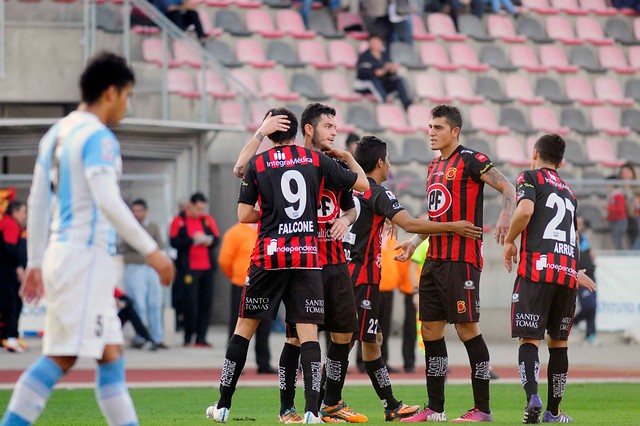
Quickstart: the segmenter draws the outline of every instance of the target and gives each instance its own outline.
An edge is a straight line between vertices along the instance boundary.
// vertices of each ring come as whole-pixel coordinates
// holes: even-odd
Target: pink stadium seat
[[[577,73],[580,67],[570,64],[562,47],[557,45],[549,44],[547,45],[542,45],[539,52],[542,64],[560,73]]]
[[[536,96],[534,93],[529,79],[521,75],[515,74],[509,74],[506,78],[505,88],[507,96],[513,98],[526,105],[539,105],[544,103],[544,97]]]
[[[564,16],[549,16],[546,21],[546,29],[549,37],[568,45],[579,45],[584,43],[584,40],[577,38],[569,21]]]
[[[202,64],[202,58],[199,51],[196,50],[194,46],[191,46],[188,42],[181,40],[176,40],[173,45],[174,54],[174,58],[177,65],[182,66],[188,66],[196,68],[200,68]]]
[[[262,122],[268,110],[268,106],[266,104],[259,102],[255,102],[250,105],[250,119],[247,125],[247,129],[250,131],[254,131],[258,129]]]
[[[415,90],[418,97],[422,99],[426,99],[431,102],[436,104],[453,102],[453,98],[445,94],[440,77],[426,72],[421,72],[416,74],[415,85]]]
[[[624,107],[629,107],[634,104],[634,100],[629,98],[625,98],[619,83],[617,79],[606,77],[597,77],[595,83],[595,91],[597,98],[615,106]]]
[[[260,43],[256,40],[246,38],[248,39],[238,39],[236,45],[236,55],[239,61],[250,65],[255,68],[272,68],[277,64],[272,60],[268,60],[264,51]]]
[[[211,19],[208,13],[202,8],[198,8],[197,10],[203,29],[204,33],[208,36],[214,36],[216,37],[222,35],[223,31],[221,28],[217,28],[212,25]]]
[[[211,7],[227,7],[231,4],[231,0],[204,0],[204,3]]]
[[[299,93],[294,92],[290,92],[288,83],[285,77],[278,71],[267,71],[259,73],[259,80],[260,94],[264,97],[273,97],[278,100],[285,101],[291,101],[299,99],[300,97]]]
[[[345,117],[341,109],[338,105],[335,105],[336,114],[335,118],[336,118],[337,131],[340,133],[351,133],[356,131],[356,127],[354,125],[346,123],[344,117]]]
[[[250,9],[255,8],[259,8],[263,5],[262,1],[258,0],[228,0],[230,4],[233,4],[241,8],[246,8]]]
[[[530,112],[530,121],[533,128],[541,130],[546,133],[557,133],[563,135],[570,133],[570,128],[560,126],[554,113],[550,108],[543,106],[534,106]]]
[[[172,94],[176,94],[184,98],[193,99],[200,98],[200,93],[195,89],[193,80],[188,71],[180,69],[173,69],[168,71],[168,79],[167,84],[168,92]]]
[[[531,157],[533,153],[534,145],[538,138],[536,135],[532,135],[527,138],[525,143],[526,145],[526,156]]]
[[[609,7],[604,0],[580,0],[580,4],[582,8],[590,12],[600,16],[613,16],[617,14],[617,9],[613,7]]]
[[[236,94],[232,91],[228,89],[226,83],[221,77],[219,73],[211,71],[206,71],[206,91],[209,96],[215,99],[232,99],[236,97]],[[199,92],[201,91],[201,78],[198,76],[196,79],[196,86]]]
[[[404,110],[400,106],[393,104],[379,104],[377,107],[376,112],[378,124],[382,127],[390,130],[393,132],[403,134],[413,133],[417,130],[410,126],[407,122]]]
[[[588,14],[588,11],[584,9],[581,9],[576,0],[551,0],[552,6],[569,15],[584,15]]]
[[[630,134],[630,128],[620,126],[620,120],[616,112],[612,109],[608,107],[599,106],[591,109],[590,113],[593,127],[612,136],[626,136]]]
[[[357,62],[358,56],[352,44],[345,40],[333,40],[329,42],[328,51],[330,60],[333,64],[350,69],[354,69]]]
[[[468,104],[475,104],[484,102],[484,97],[473,95],[474,92],[466,76],[453,73],[445,74],[445,85],[446,93],[453,98],[458,100],[463,103]]]
[[[454,71],[458,69],[458,65],[451,64],[446,49],[441,45],[435,42],[425,42],[421,44],[420,51],[420,56],[423,63],[429,66],[431,66],[441,71]]]
[[[525,153],[522,142],[515,137],[503,135],[496,138],[496,155],[498,159],[517,167],[523,167],[531,165],[531,161]]]
[[[483,72],[488,71],[489,67],[488,65],[480,63],[475,50],[472,46],[462,43],[456,43],[451,45],[450,54],[452,61],[455,65],[459,65],[472,72]]]
[[[601,26],[596,18],[588,16],[581,16],[576,19],[576,33],[578,37],[585,40],[591,44],[601,46],[614,44],[614,40],[605,36]]]
[[[637,70],[640,70],[640,46],[631,46],[628,48],[629,56],[629,62],[631,66]]]
[[[535,53],[531,47],[526,45],[516,45],[511,48],[510,56],[512,64],[516,66],[524,68],[526,71],[534,73],[542,73],[547,72],[549,68],[539,63]]]
[[[634,36],[636,40],[640,40],[640,17],[635,17],[633,21],[633,28]]]
[[[603,101],[596,98],[593,93],[592,88],[588,81],[582,77],[573,76],[567,78],[565,82],[565,89],[567,97],[573,101],[577,101],[583,105],[589,106],[604,105]]]
[[[558,9],[554,8],[550,6],[547,0],[523,0],[522,4],[524,8],[531,10],[538,14],[545,15],[554,15],[558,13]]]
[[[466,40],[466,35],[457,33],[453,22],[450,16],[442,13],[430,13],[427,18],[428,27],[431,34],[447,41],[462,41]]]
[[[246,87],[249,92],[254,93],[258,93],[258,90],[253,74],[249,71],[245,69],[234,69],[231,73],[235,81],[233,80],[230,81],[230,88],[236,93],[241,91],[237,83],[239,83]]]
[[[476,128],[490,135],[505,135],[509,133],[509,129],[507,127],[499,126],[493,113],[489,107],[482,105],[477,105],[470,108],[469,115],[471,127]]]
[[[603,67],[610,68],[618,74],[634,74],[637,72],[636,68],[629,66],[622,50],[617,46],[602,46],[599,51],[599,58],[600,62]]]
[[[353,13],[343,11],[338,14],[337,21],[337,30],[345,32],[351,37],[358,40],[366,40],[368,37],[368,33],[365,29],[366,27],[363,21],[361,16]],[[346,31],[346,29],[351,27],[353,28],[358,27],[363,29],[359,31]]]
[[[162,66],[163,60],[163,51],[162,40],[153,38],[147,38],[142,41],[142,56],[144,61],[157,64]],[[172,58],[169,51],[169,66],[176,66],[177,64]]]
[[[523,43],[526,41],[526,37],[518,35],[517,34],[510,18],[504,15],[492,14],[487,17],[487,30],[490,35],[503,41],[509,43]]]
[[[267,38],[279,38],[283,36],[284,32],[276,29],[270,14],[264,9],[251,9],[246,12],[246,25],[248,30]]]
[[[606,167],[610,167],[617,168],[621,166],[625,163],[625,160],[617,158],[610,143],[607,140],[599,138],[590,138],[586,140],[586,150],[589,160],[596,162]]]
[[[435,40],[435,36],[427,32],[424,21],[420,15],[413,13],[412,16],[413,32],[413,36],[414,40],[421,41],[428,41]]]
[[[340,101],[352,102],[361,100],[363,96],[353,91],[353,90],[347,81],[344,73],[340,72],[331,71],[329,72],[323,72],[321,78],[322,91],[327,95]]]
[[[323,45],[319,41],[313,40],[301,40],[298,44],[298,55],[301,61],[309,64],[319,69],[328,69],[335,68],[335,65],[327,59]]]
[[[429,129],[430,108],[422,104],[415,103],[409,106],[407,113],[409,125],[417,129],[428,133]]]
[[[243,116],[242,105],[240,102],[231,101],[233,102],[224,102],[219,105],[219,115],[220,123],[226,125],[241,125]]]
[[[276,20],[278,29],[286,34],[296,38],[306,39],[307,38],[315,38],[316,32],[307,30],[300,14],[297,10],[285,9],[277,12]]]

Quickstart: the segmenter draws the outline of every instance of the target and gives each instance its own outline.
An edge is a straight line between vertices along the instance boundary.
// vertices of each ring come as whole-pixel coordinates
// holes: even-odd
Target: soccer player
[[[235,332],[228,344],[220,384],[220,401],[207,409],[207,416],[222,423],[228,420],[232,397],[245,362],[249,343],[261,319],[267,317],[275,318],[280,301],[284,302],[287,314],[286,322],[295,324],[300,342],[300,355],[305,386],[305,411],[303,423],[322,423],[319,413],[320,369],[320,348],[317,337],[317,325],[324,322],[324,300],[318,248],[318,205],[321,200],[321,188],[326,187],[347,190],[352,188],[366,190],[369,185],[362,170],[348,152],[334,149],[330,153],[346,163],[353,172],[342,168],[327,156],[295,145],[295,136],[298,128],[296,115],[283,108],[271,109],[265,118],[284,116],[288,123],[288,130],[277,130],[269,136],[275,147],[254,157],[246,167],[241,166],[244,176],[239,196],[238,217],[241,222],[259,222],[259,231],[246,284]],[[264,136],[259,130],[253,139],[260,141]],[[257,201],[260,210],[253,210]]]
[[[42,412],[54,386],[73,365],[79,356],[97,359],[96,396],[99,407],[109,424],[138,424],[136,412],[126,386],[122,351],[123,337],[113,295],[116,281],[115,268],[110,253],[113,225],[126,242],[146,257],[148,262],[158,273],[163,284],[168,285],[174,277],[173,264],[137,221],[121,197],[117,181],[122,169],[119,144],[114,135],[106,126],[116,124],[123,118],[134,81],[134,74],[123,58],[110,53],[101,53],[89,61],[81,77],[80,84],[83,103],[79,109],[62,119],[47,132],[40,142],[29,199],[28,236],[28,266],[20,293],[26,302],[35,302],[46,294],[47,300],[43,354],[19,378],[1,425],[24,425],[34,423]]]
[[[572,418],[561,411],[559,407],[565,389],[568,369],[568,340],[575,310],[578,284],[591,291],[595,290],[595,283],[582,272],[577,272],[577,260],[579,256],[579,244],[576,229],[576,197],[557,171],[563,160],[565,149],[565,142],[558,134],[548,134],[540,137],[534,144],[531,170],[524,171],[517,177],[517,206],[504,245],[504,266],[511,273],[513,263],[517,263],[518,256],[515,239],[521,235],[520,261],[512,295],[511,336],[520,340],[518,361],[520,375],[527,398],[523,424],[539,424],[542,404],[538,391],[538,376],[540,367],[538,349],[546,329],[548,336],[549,362],[547,375],[548,385],[547,407],[542,417],[542,422],[571,422]]]
[[[479,284],[482,265],[482,239],[473,239],[451,234],[431,234],[427,258],[421,273],[419,288],[419,315],[422,322],[421,331],[425,347],[426,375],[428,402],[421,412],[403,422],[446,421],[445,408],[445,383],[448,359],[444,335],[447,322],[454,324],[459,338],[464,344],[470,360],[474,407],[453,422],[492,421],[489,399],[490,365],[489,352],[478,325],[480,311]],[[515,200],[515,189],[494,166],[486,155],[467,148],[460,144],[459,137],[462,126],[462,118],[458,108],[448,105],[440,105],[432,108],[429,126],[429,136],[432,150],[440,150],[441,154],[429,164],[427,175],[427,208],[431,221],[439,223],[447,223],[459,219],[466,219],[478,226],[482,226],[483,192],[485,183],[502,193],[502,209],[496,225],[495,241],[502,245],[508,229]],[[399,245],[405,250],[398,256],[398,260],[406,261],[426,235],[415,235],[412,239]]]
[[[439,233],[446,235],[453,233],[472,240],[481,237],[482,229],[467,221],[447,222],[439,223],[411,217],[401,205],[393,193],[380,185],[388,179],[390,165],[386,143],[374,136],[364,136],[356,147],[356,159],[366,173],[371,187],[368,191],[356,193],[356,210],[360,212],[349,233],[345,237],[345,247],[352,283],[354,287],[358,318],[359,330],[356,337],[362,344],[364,367],[385,410],[385,420],[390,421],[397,420],[414,415],[421,407],[406,405],[394,398],[388,371],[381,354],[382,335],[378,323],[382,230],[386,219],[408,232],[417,232],[426,234]]]

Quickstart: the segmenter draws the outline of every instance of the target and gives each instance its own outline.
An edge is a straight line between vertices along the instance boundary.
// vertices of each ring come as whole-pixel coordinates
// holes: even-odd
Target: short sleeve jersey
[[[258,226],[258,238],[252,254],[252,262],[262,269],[288,269],[292,268],[315,269],[321,268],[318,250],[318,210],[324,188],[347,190],[351,188],[357,179],[356,174],[339,166],[326,155],[293,145],[285,145],[272,148],[254,157],[249,163],[240,190],[239,203],[253,205],[257,202],[261,211]]]
[[[381,277],[381,267],[382,257],[381,253],[383,224],[386,218],[391,220],[396,214],[404,209],[393,192],[376,183],[373,179],[369,178],[370,189],[363,193],[354,191],[354,197],[358,217],[344,238],[345,254],[350,263],[348,263],[353,285],[370,284],[379,284]]]
[[[483,223],[483,192],[484,184],[481,180],[481,176],[493,168],[492,162],[486,155],[460,145],[446,160],[440,156],[435,159],[429,164],[427,174],[427,206],[430,219],[435,222],[450,222],[466,220],[481,227]],[[466,238],[454,233],[435,233],[430,235],[430,243],[427,255],[428,260],[460,261],[469,263],[481,270],[483,265],[482,252],[482,240]]]
[[[534,212],[521,236],[520,263],[518,269],[518,275],[532,282],[553,283],[574,288],[577,284],[577,261],[579,254],[579,248],[576,243],[576,222],[575,213],[577,209],[576,197],[564,180],[560,178],[556,170],[545,168],[522,172],[517,179],[517,204],[526,199],[534,202]]]

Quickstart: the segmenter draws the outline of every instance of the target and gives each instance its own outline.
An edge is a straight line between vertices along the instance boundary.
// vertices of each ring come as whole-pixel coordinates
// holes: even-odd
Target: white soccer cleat
[[[311,412],[312,411],[307,411],[304,415],[303,419],[303,423],[306,424],[317,424],[324,423],[319,414],[317,415]]]
[[[217,401],[213,406],[209,406],[206,410],[206,414],[208,419],[212,419],[216,422],[226,423],[229,418],[230,410],[227,408],[217,408]]]

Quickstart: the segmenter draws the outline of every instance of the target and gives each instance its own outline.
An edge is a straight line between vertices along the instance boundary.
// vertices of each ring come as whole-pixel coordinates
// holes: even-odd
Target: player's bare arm
[[[597,285],[587,274],[586,276],[586,271],[587,270],[583,269],[578,271],[577,280],[578,285],[583,288],[587,289],[591,292],[596,291],[597,289]]]
[[[147,263],[157,272],[160,279],[161,285],[168,286],[172,284],[174,280],[176,272],[174,263],[165,253],[159,250],[156,250],[147,256]]]
[[[256,132],[241,150],[234,168],[234,175],[240,178],[242,178],[246,169],[247,164],[256,153],[264,138],[277,131],[285,131],[289,129],[290,122],[285,115],[280,115],[272,116],[270,112]]]
[[[44,295],[44,288],[42,278],[42,273],[40,268],[27,268],[24,281],[22,282],[19,293],[25,303],[37,303]]]
[[[257,223],[260,218],[260,211],[255,209],[253,205],[246,204],[242,203],[238,203],[238,218],[239,222],[244,223]]]
[[[481,176],[481,180],[489,185],[498,191],[502,193],[502,209],[496,225],[495,235],[495,239],[498,244],[504,245],[508,229],[511,221],[511,217],[515,202],[516,195],[514,186],[509,182],[501,172],[494,167]]]
[[[515,242],[516,238],[524,231],[527,226],[534,211],[534,202],[527,199],[522,199],[518,204],[514,213],[513,218],[506,237],[504,241],[504,265],[508,272],[511,272],[513,264],[517,263],[517,256],[518,252]]]
[[[482,235],[482,228],[476,226],[472,223],[468,221],[446,222],[434,222],[412,217],[404,210],[394,215],[392,219],[393,223],[399,226],[407,232],[414,233],[428,234],[439,233],[452,232],[467,238],[480,238]]]
[[[330,232],[331,237],[336,240],[342,240],[349,226],[350,226],[355,222],[356,216],[356,209],[352,208],[342,213],[342,214],[339,218],[328,221],[331,225]]]
[[[327,155],[345,162],[350,170],[358,175],[356,181],[353,186],[352,189],[362,192],[368,191],[369,187],[369,183],[366,175],[361,166],[357,162],[351,153],[345,150],[334,148],[324,153]]]

